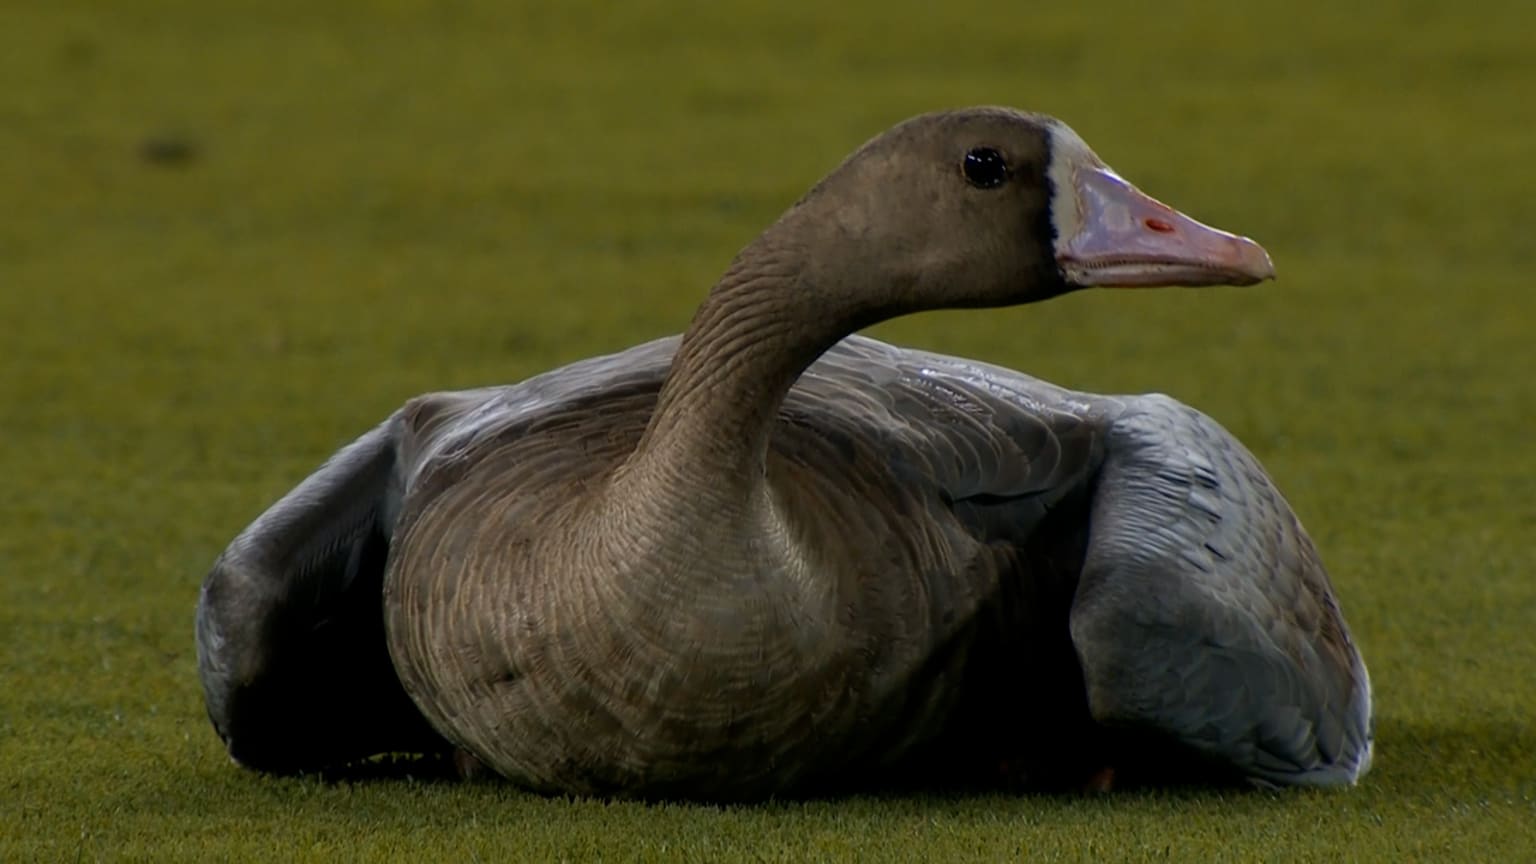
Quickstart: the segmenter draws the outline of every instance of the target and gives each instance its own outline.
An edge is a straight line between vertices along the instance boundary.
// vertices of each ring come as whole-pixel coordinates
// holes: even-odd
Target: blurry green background
[[[307,858],[614,860],[824,859],[1533,860],[1536,852],[1536,303],[1530,271],[1536,227],[1536,8],[1527,2],[1254,3],[744,2],[21,2],[0,0],[0,725],[0,860]],[[558,364],[678,330],[731,255],[852,148],[897,120],[927,109],[999,102],[1060,115],[1128,179],[1200,219],[1259,238],[1276,258],[1280,281],[1251,289],[1086,293],[1028,309],[927,314],[877,328],[887,339],[983,358],[1089,390],[1169,392],[1216,416],[1263,458],[1318,541],[1373,674],[1379,708],[1376,770],[1348,792],[866,799],[724,808],[545,801],[496,785],[274,780],[230,766],[203,715],[191,641],[191,612],[204,570],[232,535],[338,446],[420,391],[513,381]]]

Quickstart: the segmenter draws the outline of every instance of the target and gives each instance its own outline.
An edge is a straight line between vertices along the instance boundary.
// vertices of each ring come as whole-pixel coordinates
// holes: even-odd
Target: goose
[[[514,385],[419,396],[342,450],[244,529],[218,558],[200,590],[195,629],[199,673],[211,722],[235,762],[260,772],[301,773],[389,752],[454,753],[534,792],[580,796],[747,800],[921,777],[1102,788],[1142,766],[1155,773],[1198,765],[1261,787],[1352,785],[1371,764],[1370,682],[1313,542],[1257,459],[1214,420],[1164,395],[1106,396],[1071,391],[1002,367],[890,345],[852,334],[871,323],[926,309],[1018,306],[1086,287],[1245,285],[1274,277],[1269,255],[1254,241],[1209,227],[1145,195],[1112,170],[1061,120],[1008,108],[984,107],[922,114],[861,146],[735,257],[682,334],[557,369]]]

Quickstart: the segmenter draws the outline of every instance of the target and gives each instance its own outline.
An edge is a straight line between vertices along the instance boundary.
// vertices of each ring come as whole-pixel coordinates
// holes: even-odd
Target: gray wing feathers
[[[854,335],[833,347],[803,376],[791,395],[814,395],[828,402],[835,399],[845,412],[851,399],[881,399],[883,404],[859,412],[868,420],[861,433],[867,438],[877,430],[888,436],[894,467],[917,471],[922,484],[940,489],[961,515],[973,513],[976,506],[990,507],[1009,502],[1007,512],[985,513],[987,525],[975,524],[989,540],[1026,537],[1040,515],[1061,498],[1081,489],[1101,458],[1105,420],[1120,409],[1118,400],[1074,393],[1014,371],[947,356],[899,348]],[[849,383],[863,379],[868,386],[849,387]]]
[[[265,647],[262,638],[267,621],[260,611],[268,607],[295,604],[322,606],[327,596],[343,592],[357,574],[351,546],[373,528],[386,501],[395,462],[391,419],[340,451],[242,531],[220,555],[202,588],[196,618],[199,670],[208,691],[210,710],[219,714],[226,682],[244,680],[259,674]]]
[[[242,531],[218,558],[204,582],[197,606],[195,628],[199,673],[210,718],[235,759],[251,767],[282,772],[314,769],[392,749],[418,750],[433,737],[398,685],[383,642],[380,588],[392,521],[403,489],[397,456],[400,416],[396,415],[343,449]]]
[[[1208,754],[1239,767],[1258,783],[1321,785],[1353,782],[1368,766],[1371,755],[1370,694],[1366,670],[1350,638],[1314,548],[1292,511],[1253,457],[1213,420],[1164,396],[1137,397],[1111,427],[1108,449],[1093,508],[1089,547],[1070,622],[1095,717],[1105,723],[1157,728]]]

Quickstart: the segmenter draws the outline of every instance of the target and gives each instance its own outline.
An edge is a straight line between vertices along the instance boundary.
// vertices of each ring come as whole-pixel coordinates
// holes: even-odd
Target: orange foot
[[[1084,793],[1108,793],[1114,789],[1115,772],[1112,766],[1105,766],[1092,774],[1081,784],[1080,791]]]

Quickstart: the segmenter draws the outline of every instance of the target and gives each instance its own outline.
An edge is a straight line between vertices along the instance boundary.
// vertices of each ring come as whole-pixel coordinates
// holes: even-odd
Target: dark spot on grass
[[[97,58],[100,52],[99,45],[95,40],[81,36],[75,36],[65,40],[59,45],[58,52],[59,59],[64,65],[82,67],[91,65]]]
[[[187,167],[199,157],[200,149],[196,141],[186,135],[171,133],[149,135],[141,141],[138,148],[139,158],[147,164],[164,167],[177,168]]]

